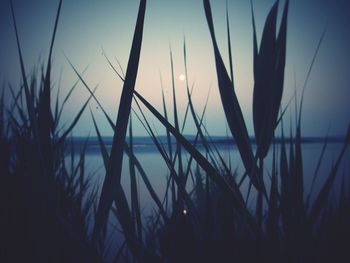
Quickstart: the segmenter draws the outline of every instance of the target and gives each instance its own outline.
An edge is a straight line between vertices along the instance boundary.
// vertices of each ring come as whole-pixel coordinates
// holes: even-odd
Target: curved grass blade
[[[214,51],[218,83],[221,99],[225,114],[229,127],[238,147],[243,163],[247,172],[251,178],[255,187],[258,189],[262,188],[254,174],[250,174],[254,166],[255,166],[253,154],[249,139],[248,133],[240,106],[234,90],[234,85],[229,77],[218,48],[215,36],[212,15],[209,0],[203,0],[206,16],[213,45]]]
[[[229,56],[230,74],[231,80],[233,84],[234,82],[233,70],[232,53],[231,41],[230,32],[229,20],[228,9],[228,1],[226,1],[226,18],[227,32],[228,48]]]
[[[53,33],[50,46],[46,72],[44,79],[44,84],[42,96],[40,100],[41,103],[39,111],[39,126],[40,132],[45,133],[48,137],[50,132],[53,127],[53,119],[50,106],[51,104],[51,60],[53,48],[59,19],[62,4],[62,0],[60,0],[57,11],[54,27]]]
[[[75,127],[88,104],[92,97],[92,95],[89,96],[89,97],[74,119],[71,124],[65,131],[59,139],[57,143],[57,145],[61,145],[65,140],[66,138],[73,129]],[[95,92],[98,86],[97,85],[93,91],[93,93]]]
[[[325,35],[327,31],[327,27],[325,27],[324,31],[323,31],[318,43],[314,54],[305,79],[303,87],[302,92],[299,109],[298,118],[298,127],[300,127],[301,123],[301,119],[303,104],[305,92],[307,85],[309,79],[315,62],[319,51],[322,43],[324,39]]]
[[[276,25],[278,6],[279,1],[276,1],[269,13],[265,23],[259,53],[256,55],[256,40],[255,23],[253,20],[254,40],[254,83],[253,106],[253,115],[254,129],[258,147],[257,154],[258,158],[265,158],[268,150],[273,138],[275,129],[283,91],[286,48],[286,36],[287,28],[288,0],[286,2],[282,18],[281,27],[276,40]]]
[[[65,105],[73,92],[78,84],[80,80],[79,77],[75,83],[74,83],[65,97],[61,105],[56,118],[55,119],[54,123],[54,127],[57,127],[59,122]],[[88,67],[86,67],[81,74],[84,75]]]

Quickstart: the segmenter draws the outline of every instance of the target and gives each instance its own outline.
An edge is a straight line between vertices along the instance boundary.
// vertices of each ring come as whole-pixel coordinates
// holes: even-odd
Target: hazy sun
[[[181,74],[180,73],[179,78],[180,81],[184,81],[185,79],[185,75]]]

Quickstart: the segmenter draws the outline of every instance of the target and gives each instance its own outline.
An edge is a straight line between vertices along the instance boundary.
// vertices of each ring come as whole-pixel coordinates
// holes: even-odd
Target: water
[[[158,197],[162,200],[165,194],[166,185],[169,174],[169,170],[164,160],[154,145],[147,143],[140,143],[135,145],[134,150],[135,154],[146,173]],[[303,143],[302,147],[304,176],[304,185],[305,197],[310,193],[312,179],[316,168],[323,144],[319,142],[315,143]],[[92,143],[88,146],[86,154],[86,169],[90,175],[94,184],[102,185],[105,174],[102,157],[97,144]],[[342,147],[342,143],[336,142],[328,145],[319,170],[319,174],[313,190],[313,197],[318,193],[327,176],[330,172],[333,165],[338,157]],[[244,170],[237,147],[231,144],[217,143],[216,146],[227,165],[231,159],[232,170],[237,170],[238,178],[243,175]],[[141,178],[137,173],[137,178],[141,208],[146,213],[151,210],[154,204]],[[349,149],[345,154],[337,176],[336,182],[334,186],[335,190],[340,189],[343,175],[349,175],[350,165],[349,167],[350,155]],[[122,184],[128,198],[130,198],[129,161],[127,155],[124,155],[123,161],[122,178]],[[265,161],[265,174],[270,174],[272,163],[272,151],[271,149]],[[189,155],[183,149],[183,161],[186,165]],[[246,193],[247,187],[247,182],[241,188],[242,194]],[[199,147],[200,152],[204,155],[204,147]],[[191,185],[191,180],[189,180],[189,184],[187,187],[190,191]],[[279,147],[277,147],[277,156],[279,156]],[[289,146],[287,143],[287,155],[289,151]],[[267,186],[269,180],[266,176]],[[195,160],[192,165],[194,169]]]
[[[162,158],[155,146],[146,141],[140,141],[135,143],[134,152],[142,166],[160,200],[164,199],[169,170],[165,162]],[[309,195],[313,177],[323,145],[320,141],[316,143],[302,143],[304,182],[304,194],[305,198]],[[91,182],[101,188],[105,174],[105,170],[98,144],[95,142],[88,145],[86,153],[86,172],[90,174]],[[311,201],[316,197],[332,168],[340,153],[343,144],[339,142],[335,142],[328,145],[319,170],[319,174],[312,192]],[[238,180],[243,176],[244,170],[237,147],[233,144],[221,143],[215,143],[217,149],[227,165],[231,162],[232,167],[232,171],[237,170]],[[143,225],[146,221],[148,216],[151,216],[156,206],[151,197],[141,178],[137,171],[137,180],[140,205],[143,217]],[[350,189],[350,164],[350,149],[345,154],[341,163],[333,190],[332,196],[337,196],[345,174],[346,180]],[[109,235],[108,239],[112,249],[107,254],[108,261],[112,261],[117,249],[124,240],[122,234],[117,231],[106,231]],[[124,155],[122,173],[122,186],[130,204],[130,194],[129,161],[127,155]],[[269,180],[268,176],[271,170],[272,160],[272,151],[271,149],[265,161],[265,180],[267,188],[269,188]],[[248,181],[246,180],[241,187],[241,192],[245,197],[248,187]],[[186,165],[189,155],[183,149],[183,161]],[[255,203],[253,192],[250,198],[250,202],[249,207],[253,208]],[[111,224],[119,225],[114,216],[112,217]],[[192,187],[190,179],[187,188],[190,191]],[[199,147],[200,152],[204,155],[204,147]],[[289,152],[289,146],[287,143],[287,156]],[[277,156],[279,156],[279,147],[277,147]],[[195,168],[195,164],[192,164],[192,168]],[[173,150],[175,149],[175,145],[173,145]]]

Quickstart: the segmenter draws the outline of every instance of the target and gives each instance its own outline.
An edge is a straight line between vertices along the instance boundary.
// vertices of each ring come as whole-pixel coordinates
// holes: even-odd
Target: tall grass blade
[[[291,186],[290,185],[290,178],[291,174],[289,172],[287,156],[286,149],[286,142],[284,134],[283,126],[282,122],[281,129],[281,138],[280,159],[280,165],[279,170],[280,168],[281,188],[281,207],[282,221],[285,232],[288,224],[288,220],[290,219],[290,193]]]
[[[254,72],[254,77],[257,73],[256,71],[258,66],[258,64],[257,66],[258,56],[258,46],[257,42],[256,29],[255,18],[253,6],[252,0],[250,0],[251,12],[252,21],[253,31],[253,60],[254,64],[253,68]]]
[[[129,229],[131,221],[130,211],[123,201],[118,199],[116,195],[124,199],[120,191],[121,187],[120,183],[123,155],[123,151],[127,127],[131,106],[133,91],[135,87],[141,49],[143,31],[144,19],[146,7],[146,0],[141,0],[132,45],[122,93],[118,113],[116,125],[117,130],[114,133],[110,158],[99,202],[93,233],[93,242],[97,242],[100,231],[104,228],[107,221],[109,212],[113,201],[115,199],[117,208],[125,217],[125,237],[130,248],[137,255],[140,253],[134,243],[132,229]]]
[[[297,210],[297,214],[301,217],[304,213],[304,177],[303,164],[302,149],[301,134],[300,127],[298,127],[297,130],[295,140],[295,170],[293,176],[293,184],[295,188],[293,189],[295,204],[294,208],[298,209]]]
[[[40,146],[38,126],[37,120],[35,114],[34,101],[31,97],[31,94],[29,88],[25,70],[22,52],[21,49],[19,38],[14,10],[12,0],[10,2],[12,18],[15,31],[17,47],[20,62],[22,78],[23,82],[27,107],[31,128],[35,142],[36,142],[36,149],[41,165],[43,165],[42,159],[43,161],[43,155],[41,151],[41,146]],[[45,172],[45,169],[41,169],[44,170]],[[43,166],[41,167],[44,168]]]
[[[175,183],[173,177],[174,176],[170,176],[171,184],[171,195],[173,210],[175,210],[176,198]],[[166,133],[167,139],[168,148],[170,160],[175,160],[175,158],[173,158],[173,154],[172,147],[171,137],[170,133],[168,129],[166,129]],[[164,90],[163,83],[161,75],[160,76],[161,85],[162,93],[162,98],[163,110],[166,121],[168,121],[167,109],[165,101]]]
[[[62,4],[62,0],[60,0],[57,11],[52,38],[51,41],[49,53],[47,65],[46,72],[44,79],[44,85],[42,93],[42,97],[40,98],[39,113],[38,122],[39,120],[39,128],[40,138],[43,140],[44,154],[49,154],[50,150],[50,133],[53,128],[53,118],[51,110],[51,60],[53,48],[54,43],[60,14]]]
[[[278,221],[279,215],[278,198],[279,194],[278,193],[277,168],[276,170],[276,154],[275,149],[276,147],[274,142],[273,147],[273,157],[272,164],[271,179],[270,196],[269,200],[268,221],[267,226],[268,224],[268,230],[270,237],[272,240],[272,242],[276,242],[278,237],[278,228],[279,230]]]
[[[109,154],[106,147],[104,142],[103,141],[101,134],[96,123],[95,117],[94,116],[91,110],[90,109],[91,114],[95,129],[98,139],[101,152],[105,169],[107,169],[109,161]]]
[[[234,82],[233,70],[232,53],[231,41],[230,30],[229,22],[228,7],[228,1],[226,1],[226,16],[227,34],[228,48],[229,56],[230,74],[231,80],[233,84]]]
[[[168,117],[166,103],[165,101],[164,90],[162,78],[160,75],[161,88],[162,94],[162,100],[164,116],[167,121],[168,121]],[[166,131],[167,140],[169,155],[171,160],[173,160],[173,156],[171,138],[170,133],[167,128]]]
[[[51,108],[51,59],[54,41],[56,33],[59,16],[61,8],[62,0],[60,0],[57,12],[53,34],[51,42],[49,54],[47,67],[45,77],[43,74],[45,72],[42,72],[42,82],[43,85],[40,89],[37,122],[38,120],[38,133],[39,139],[41,143],[41,150],[43,155],[44,167],[46,169],[45,173],[49,175],[52,174],[53,166],[53,153],[52,146],[51,133],[54,128],[54,123]],[[33,88],[35,85],[33,82]],[[34,96],[34,93],[31,94]]]
[[[325,137],[324,141],[319,158],[314,172],[310,190],[309,193],[306,203],[307,207],[309,204],[309,202],[314,189],[315,183],[319,174],[319,170],[321,166],[325,152],[326,152],[326,148],[328,144],[329,138],[328,133],[327,131],[327,135]]]
[[[221,99],[225,114],[229,127],[238,147],[242,160],[246,170],[252,180],[254,185],[258,189],[262,189],[261,185],[259,185],[258,180],[255,176],[250,174],[255,166],[253,152],[250,143],[247,129],[244,120],[243,115],[234,90],[234,84],[230,79],[227,72],[220,53],[215,36],[212,15],[209,0],[203,0],[204,7],[214,50],[214,51],[218,83]]]
[[[254,37],[254,83],[253,106],[253,113],[254,129],[258,147],[256,155],[260,158],[265,158],[273,138],[278,116],[283,91],[286,49],[287,19],[289,1],[286,1],[282,18],[280,30],[276,39],[276,30],[278,5],[279,1],[276,1],[269,13],[265,23],[260,48],[258,53],[256,53],[256,40],[255,23],[253,19]],[[254,15],[252,10],[252,15]]]
[[[311,224],[314,224],[318,218],[323,208],[326,207],[327,201],[328,198],[333,184],[335,180],[337,173],[338,170],[343,157],[350,143],[350,126],[349,124],[344,144],[338,157],[336,162],[331,171],[320,191],[320,192],[313,205],[310,214],[310,220]]]
[[[137,187],[136,176],[135,165],[132,158],[129,158],[129,165],[131,194],[131,206],[132,216],[135,221],[136,228],[137,230],[139,243],[142,243],[142,230],[141,215],[138,197],[138,192]],[[132,114],[130,114],[129,131],[129,143],[130,155],[134,155],[133,148],[133,142],[132,121]]]
[[[307,85],[309,79],[315,62],[320,49],[322,43],[324,39],[325,35],[327,31],[327,27],[325,27],[324,31],[323,31],[318,43],[314,54],[305,79],[303,87],[302,92],[299,109],[298,118],[298,124],[299,128],[301,124],[301,119],[303,104],[305,93],[305,92]]]
[[[175,129],[179,132],[180,132],[178,116],[177,105],[175,87],[175,83],[173,59],[171,47],[170,49],[170,53],[171,73],[172,85],[173,99],[173,103],[174,119]],[[184,178],[182,160],[181,146],[179,142],[177,140],[176,143],[176,149],[178,161],[178,174],[180,183],[184,186]],[[180,209],[182,209],[181,200],[177,200],[180,202]]]

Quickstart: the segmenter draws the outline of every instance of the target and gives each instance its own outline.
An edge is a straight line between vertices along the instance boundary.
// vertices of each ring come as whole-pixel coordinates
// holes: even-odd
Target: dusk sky
[[[294,74],[299,98],[306,75],[318,42],[326,25],[327,31],[314,66],[305,94],[302,129],[304,136],[324,136],[329,125],[331,135],[344,135],[350,120],[349,100],[350,96],[350,5],[349,0],[291,0],[288,24],[285,86],[282,104],[286,105],[294,93]],[[225,119],[219,96],[212,45],[204,12],[202,0],[148,0],[147,5],[140,64],[136,88],[142,94],[158,109],[162,111],[161,100],[160,71],[162,75],[169,109],[172,109],[169,46],[173,49],[178,105],[182,120],[187,100],[185,82],[178,77],[184,73],[183,50],[183,41],[185,35],[187,47],[189,78],[190,85],[194,84],[193,99],[198,112],[202,111],[209,88],[211,87],[210,99],[205,122],[211,135],[226,135]],[[102,55],[102,48],[115,65],[117,57],[125,71],[126,68],[139,4],[138,0],[67,0],[63,2],[54,50],[53,70],[54,96],[62,73],[61,89],[60,93],[63,98],[77,78],[74,72],[65,58],[66,55],[81,73],[86,66],[90,66],[83,76],[91,88],[99,84],[96,95],[115,121],[123,83],[116,76]],[[228,0],[234,68],[235,87],[250,134],[252,136],[253,49],[250,4],[248,0]],[[46,62],[57,6],[59,0],[13,0],[27,74],[40,65],[40,61]],[[0,0],[0,81],[17,87],[20,82],[20,69],[14,30],[10,14],[9,0]],[[225,11],[226,0],[212,0],[213,19],[221,53],[228,67]],[[89,94],[83,86],[79,84],[67,106],[61,124],[69,124],[85,101]],[[274,1],[270,0],[253,0],[259,42],[264,21]],[[94,127],[88,109],[74,131],[74,135],[94,134]],[[91,101],[91,107],[97,119],[103,135],[112,135],[112,131],[95,103]],[[146,135],[144,129],[134,117],[135,135]],[[294,111],[294,102],[285,116],[286,127]],[[164,134],[164,130],[157,121],[150,117],[159,134]],[[194,126],[190,120],[185,133],[194,134]],[[280,1],[280,17],[284,1]]]

